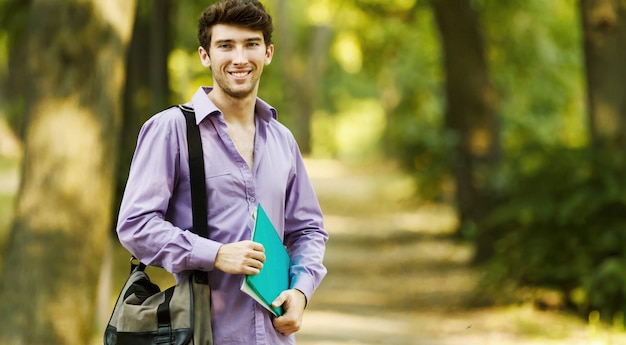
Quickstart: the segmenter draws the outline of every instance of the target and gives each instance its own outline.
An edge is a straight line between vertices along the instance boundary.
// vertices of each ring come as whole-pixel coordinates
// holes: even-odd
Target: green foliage
[[[360,8],[369,18],[369,25],[358,30],[363,42],[364,55],[368,57],[362,74],[364,80],[353,78],[354,87],[349,87],[350,90],[363,90],[365,86],[373,84],[366,79],[375,80],[376,92],[386,110],[388,118],[384,138],[383,147],[386,153],[395,158],[415,177],[420,197],[426,199],[436,199],[441,197],[447,184],[452,159],[451,152],[457,139],[454,133],[446,132],[443,128],[443,114],[444,102],[440,43],[431,8],[421,2],[397,1],[395,6],[412,4],[411,10],[398,12],[381,1],[359,1]],[[335,84],[333,88],[341,88],[348,85],[344,82]]]
[[[510,162],[506,170],[506,186],[497,193],[506,196],[481,230],[494,236],[495,252],[488,265],[490,272],[487,278],[498,284],[511,280],[520,286],[546,286],[562,291],[581,312],[600,310],[602,315],[612,316],[615,312],[626,311],[626,224],[623,214],[626,207],[626,181],[623,177],[626,164],[619,153],[598,150],[550,149],[536,147],[528,150],[522,159]]]
[[[492,0],[481,0],[480,11],[483,25],[488,43],[488,54],[493,83],[500,97],[499,111],[501,115],[503,145],[508,150],[519,150],[532,142],[547,145],[563,144],[567,146],[580,146],[586,143],[584,111],[584,94],[581,29],[577,4],[574,0],[507,2]]]
[[[584,290],[587,293],[586,300],[580,301],[587,312],[591,308],[598,311],[603,320],[607,322],[614,321],[615,317],[626,313],[626,261],[623,256],[619,258],[608,258],[598,265],[597,269],[593,272],[585,279]]]
[[[0,116],[4,116],[13,130],[19,134],[23,120],[21,117],[25,108],[24,93],[23,89],[24,85],[23,77],[20,72],[23,67],[23,61],[24,41],[26,34],[31,0],[4,0],[0,2]]]
[[[453,163],[453,148],[458,139],[454,132],[444,131],[426,123],[415,122],[401,126],[393,126],[394,131],[392,135],[395,139],[402,142],[402,148],[397,150],[395,154],[415,178],[420,197],[427,200],[438,199],[444,194],[444,189],[449,178],[449,170]]]
[[[528,156],[523,150],[530,145],[581,147],[587,145],[587,124],[584,111],[584,86],[580,26],[576,3],[572,0],[549,2],[542,1],[508,2],[493,0],[472,1],[479,13],[486,46],[491,79],[498,96],[497,112],[500,126],[504,164],[514,164],[522,155],[526,164],[543,159],[538,151]],[[367,56],[374,56],[375,51],[384,52],[385,63],[378,84],[387,87],[380,89],[381,100],[399,99],[395,107],[389,107],[390,118],[385,139],[387,152],[400,160],[407,169],[413,173],[421,187],[420,192],[424,198],[446,198],[451,164],[454,160],[452,148],[456,139],[454,133],[446,133],[442,128],[444,100],[441,87],[442,83],[439,41],[429,10],[416,5],[412,19],[405,19],[407,29],[396,39],[393,22],[389,16],[379,28],[386,28],[385,34],[388,49],[378,49],[373,39],[365,47]],[[480,174],[495,189],[506,181],[506,176],[487,171]],[[367,1],[370,7],[377,2]]]

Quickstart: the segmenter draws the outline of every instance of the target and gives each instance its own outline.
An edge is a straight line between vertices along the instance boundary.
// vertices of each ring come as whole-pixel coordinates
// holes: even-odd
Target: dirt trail
[[[418,205],[414,200],[411,179],[384,165],[355,168],[349,168],[335,161],[307,160],[307,166],[326,217],[326,227],[330,234],[325,261],[330,272],[312,299],[305,315],[303,328],[297,336],[299,345],[369,345],[376,344],[403,345],[424,344],[429,345],[538,344],[626,344],[626,334],[591,326],[572,316],[538,311],[526,305],[486,309],[467,308],[467,301],[473,295],[480,273],[466,265],[472,254],[472,248],[452,241],[447,237],[456,222],[452,209],[438,205]]]

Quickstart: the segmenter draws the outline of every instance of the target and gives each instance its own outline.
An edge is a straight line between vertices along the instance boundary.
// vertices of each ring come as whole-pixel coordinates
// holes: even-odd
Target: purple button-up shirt
[[[301,290],[309,300],[327,272],[322,262],[328,233],[324,230],[321,210],[303,163],[297,144],[289,130],[276,120],[276,111],[260,99],[255,103],[256,130],[253,171],[248,167],[228,135],[222,113],[207,96],[211,89],[201,86],[188,105],[194,108],[203,146],[207,190],[209,239],[202,238],[190,231],[192,218],[186,128],[185,118],[176,106],[156,114],[144,124],[140,132],[119,214],[117,230],[121,243],[143,263],[162,267],[174,274],[179,282],[192,270],[208,271],[212,294],[212,322],[215,345],[232,344],[295,344],[295,336],[284,336],[274,330],[270,313],[251,298],[239,290],[244,275],[233,275],[214,269],[214,261],[221,244],[251,239],[252,213],[260,202],[287,248],[291,258],[291,287]]]

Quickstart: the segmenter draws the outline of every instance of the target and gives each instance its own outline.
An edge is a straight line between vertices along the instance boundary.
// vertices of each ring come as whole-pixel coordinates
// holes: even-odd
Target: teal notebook
[[[266,260],[259,274],[253,275],[247,275],[242,283],[241,290],[249,295],[276,316],[281,316],[283,313],[282,307],[272,308],[271,304],[279,295],[283,291],[289,289],[289,276],[290,258],[284,245],[267,215],[259,203],[257,209],[255,219],[255,224],[252,236],[252,240],[262,244],[265,249]]]

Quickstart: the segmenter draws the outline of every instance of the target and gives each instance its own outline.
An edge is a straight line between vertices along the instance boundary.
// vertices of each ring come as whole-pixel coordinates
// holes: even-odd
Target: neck
[[[256,94],[252,92],[249,96],[242,98],[236,98],[228,95],[218,89],[214,89],[207,95],[211,100],[224,115],[224,120],[228,123],[236,123],[242,125],[254,124],[254,113],[256,102]]]

